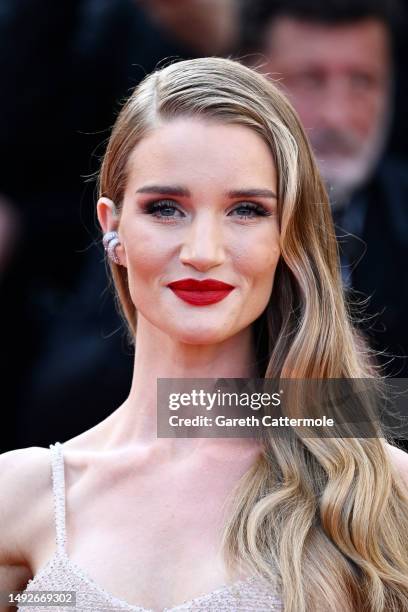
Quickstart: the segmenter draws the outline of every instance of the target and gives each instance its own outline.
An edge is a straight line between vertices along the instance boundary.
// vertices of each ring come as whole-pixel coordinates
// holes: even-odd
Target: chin
[[[227,339],[231,334],[226,334],[225,326],[220,325],[216,327],[205,326],[199,327],[192,322],[191,327],[185,325],[182,329],[178,328],[168,332],[172,338],[186,344],[195,345],[209,345],[219,343]]]

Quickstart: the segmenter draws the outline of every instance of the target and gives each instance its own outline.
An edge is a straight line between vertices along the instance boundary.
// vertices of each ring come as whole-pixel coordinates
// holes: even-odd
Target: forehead
[[[128,184],[162,181],[189,184],[194,183],[198,186],[229,187],[235,184],[241,187],[247,183],[251,186],[273,186],[277,183],[272,152],[266,142],[253,130],[244,126],[205,120],[200,118],[178,118],[160,124],[139,141],[129,157],[128,172]]]
[[[329,69],[346,69],[360,66],[373,70],[384,70],[388,67],[390,60],[390,48],[389,33],[386,26],[380,20],[370,18],[344,24],[336,25],[326,24],[287,17],[280,17],[272,22],[266,33],[266,51],[273,61],[278,62],[282,71],[311,66],[318,66]]]

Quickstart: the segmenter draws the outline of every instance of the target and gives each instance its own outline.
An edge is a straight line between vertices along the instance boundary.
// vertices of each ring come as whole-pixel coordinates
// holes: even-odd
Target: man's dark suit
[[[390,354],[377,357],[379,362],[385,366],[385,371],[389,376],[408,377],[408,275],[407,271],[408,259],[408,165],[400,161],[388,159],[381,162],[370,181],[354,195],[349,205],[343,213],[334,215],[343,265],[351,263],[351,268],[343,267],[343,273],[351,287],[350,295],[352,299],[370,297],[364,313],[370,319],[361,324],[373,348]],[[343,236],[347,231],[354,233],[355,237]],[[361,317],[361,312],[357,312],[357,316]]]

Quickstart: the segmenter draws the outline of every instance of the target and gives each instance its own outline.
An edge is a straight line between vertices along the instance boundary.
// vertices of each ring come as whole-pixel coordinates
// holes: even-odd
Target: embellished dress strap
[[[64,460],[61,442],[57,442],[50,445],[51,454],[52,480],[54,507],[54,514],[56,533],[57,552],[66,552],[66,534],[65,511],[65,487]]]

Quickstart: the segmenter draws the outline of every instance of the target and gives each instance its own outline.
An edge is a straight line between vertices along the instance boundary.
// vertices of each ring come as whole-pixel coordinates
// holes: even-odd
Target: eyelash
[[[174,204],[173,200],[166,200],[164,199],[147,203],[144,208],[145,213],[156,217],[167,222],[174,220],[176,218],[171,216],[163,217],[154,214],[163,210],[171,208],[175,210],[179,210]],[[256,216],[270,216],[272,213],[268,211],[261,205],[250,202],[246,202],[245,204],[241,204],[232,210],[236,210],[241,208],[245,208],[258,214]],[[253,218],[246,214],[237,216],[241,219]]]

